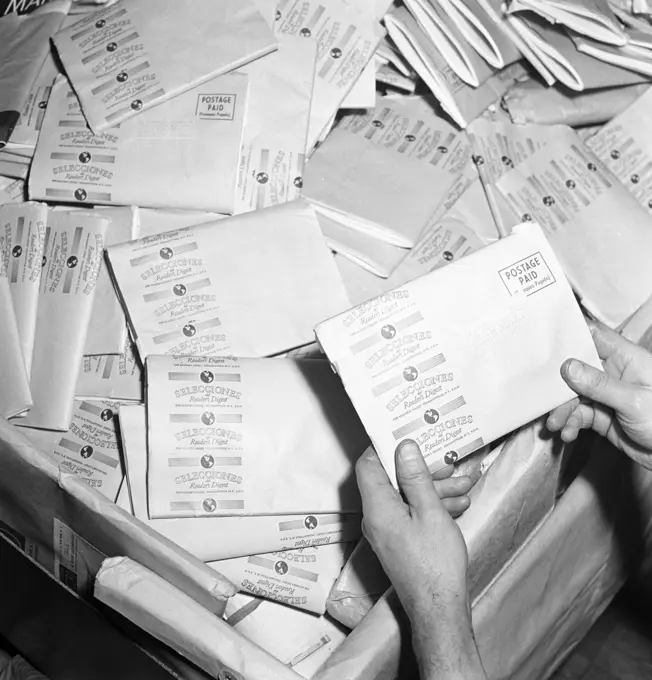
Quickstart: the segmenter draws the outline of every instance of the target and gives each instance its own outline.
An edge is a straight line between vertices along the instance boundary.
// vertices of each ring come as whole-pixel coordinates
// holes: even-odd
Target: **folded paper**
[[[574,396],[559,374],[559,368],[567,357],[577,357],[595,366],[600,365],[591,336],[556,256],[537,224],[520,225],[512,235],[317,326],[318,339],[343,382],[393,483],[397,483],[394,459],[396,446],[408,436],[418,442],[432,471],[464,457]]]
[[[39,203],[27,202],[0,207],[0,223],[8,239],[6,246],[8,250],[8,277],[24,362],[28,377],[30,375],[35,337],[44,244],[48,207]]]
[[[73,398],[92,309],[94,293],[104,246],[104,236],[109,222],[98,214],[75,210],[71,211],[50,211],[46,228],[33,355],[30,382],[34,403],[28,414],[15,424],[47,429],[67,431],[72,418]]]
[[[341,543],[251,556],[209,563],[209,565],[225,576],[243,592],[317,614],[324,614],[326,609],[326,601],[332,587],[351,551],[351,545]]]
[[[486,64],[486,69],[479,78],[481,85],[475,88],[466,84],[459,79],[436,46],[429,39],[404,6],[389,13],[384,19],[390,36],[435,97],[441,102],[442,107],[451,117],[457,125],[463,128],[474,119],[491,104],[498,100],[524,72],[520,64],[515,63],[500,71],[495,71]]]

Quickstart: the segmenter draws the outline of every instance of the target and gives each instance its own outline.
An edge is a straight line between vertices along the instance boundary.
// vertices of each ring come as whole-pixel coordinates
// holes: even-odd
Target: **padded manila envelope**
[[[329,250],[324,241],[314,210],[305,201],[295,201],[222,220],[189,227],[111,247],[107,251],[113,274],[128,313],[128,318],[142,358],[150,354],[268,356],[313,342],[316,323],[348,307],[346,293]]]
[[[553,250],[537,224],[518,225],[513,234],[317,326],[318,339],[343,382],[392,481],[396,483],[394,456],[397,444],[408,437],[419,444],[431,471],[452,463],[572,398],[574,394],[560,376],[560,365],[572,356],[601,367],[589,330]]]
[[[110,130],[94,135],[88,129],[75,94],[63,76],[58,78],[51,93],[30,173],[29,188],[30,196],[56,202],[197,209],[226,213],[233,212],[241,142],[248,90],[247,76],[230,74],[204,84]]]
[[[147,504],[147,420],[145,405],[120,405],[119,419],[126,471],[135,516],[200,559],[206,561],[220,560],[275,551],[284,551],[318,545],[355,541],[360,535],[359,515],[335,514],[317,514],[304,516],[284,515],[163,519],[149,520]]]
[[[8,275],[15,316],[19,334],[24,362],[28,376],[30,374],[35,336],[45,232],[48,209],[44,204],[29,202],[0,207],[0,226],[8,238],[7,246],[9,250],[8,265]]]
[[[214,515],[247,515],[358,512],[360,503],[352,467],[368,442],[366,434],[338,381],[325,361],[281,359],[248,359],[197,357],[149,356],[146,367],[148,427],[148,488],[150,517],[204,517]]]
[[[55,36],[54,43],[67,75],[81,103],[82,110],[90,128],[96,134],[122,122],[276,49],[276,42],[271,31],[251,0],[195,0],[191,3],[174,0],[122,0],[112,6],[84,17]]]
[[[250,556],[214,562],[208,564],[236,585],[240,591],[248,593],[317,614],[324,614],[326,610],[326,602],[332,587],[348,558],[353,544],[340,543]]]
[[[15,424],[46,429],[68,431],[72,417],[73,399],[89,323],[108,221],[98,214],[87,211],[54,211],[50,210],[46,228],[32,365],[30,383],[34,403],[28,414]]]

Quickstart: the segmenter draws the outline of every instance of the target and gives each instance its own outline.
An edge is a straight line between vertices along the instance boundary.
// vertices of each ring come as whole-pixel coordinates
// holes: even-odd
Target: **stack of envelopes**
[[[432,472],[484,451],[571,397],[558,368],[569,355],[600,365],[584,317],[618,328],[652,295],[652,140],[645,125],[652,116],[652,14],[645,3],[551,0],[375,0],[49,0],[34,10],[7,4],[0,31],[0,412],[70,473],[228,578],[239,592],[227,605],[224,621],[301,675],[310,678],[347,635],[325,612],[329,593],[360,535],[361,505],[354,474],[355,461],[372,442],[394,484],[394,447],[407,436],[418,441]]]

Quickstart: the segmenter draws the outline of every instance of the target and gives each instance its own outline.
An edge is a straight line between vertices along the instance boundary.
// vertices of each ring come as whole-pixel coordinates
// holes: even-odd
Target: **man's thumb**
[[[596,368],[576,359],[568,359],[562,364],[561,371],[562,377],[569,386],[573,390],[580,396],[585,397],[604,405],[623,415],[630,415],[634,404],[634,387]]]

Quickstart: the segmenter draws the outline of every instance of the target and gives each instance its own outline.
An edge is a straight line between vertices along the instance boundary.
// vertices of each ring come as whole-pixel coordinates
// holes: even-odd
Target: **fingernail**
[[[408,462],[419,459],[420,453],[418,446],[414,440],[408,439],[401,442],[398,446],[398,454],[404,462]]]
[[[565,362],[565,369],[567,374],[572,380],[577,381],[581,380],[583,373],[583,366],[581,362],[574,359],[570,359]]]

